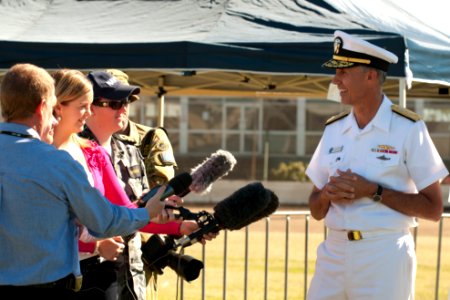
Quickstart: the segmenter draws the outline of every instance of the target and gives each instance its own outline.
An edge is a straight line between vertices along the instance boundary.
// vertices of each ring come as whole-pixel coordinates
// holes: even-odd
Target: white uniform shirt
[[[385,96],[376,115],[365,128],[359,129],[352,112],[347,116],[326,126],[321,140],[311,160],[306,173],[317,188],[322,189],[332,175],[336,175],[336,169],[345,171],[349,169],[371,181],[378,183],[387,188],[406,193],[416,193],[434,182],[443,178],[448,174],[447,170],[430,137],[425,124],[422,120],[414,121],[396,113],[391,110],[392,102]],[[325,218],[325,223],[327,227],[338,230],[359,230],[402,229],[417,226],[415,218],[407,216],[367,197],[363,199],[356,200],[351,204],[338,204],[332,203]]]

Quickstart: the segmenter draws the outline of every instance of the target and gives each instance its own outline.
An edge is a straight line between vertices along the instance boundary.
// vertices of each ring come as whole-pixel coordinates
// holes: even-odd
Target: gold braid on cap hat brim
[[[333,59],[340,61],[343,61],[356,63],[367,64],[369,65],[371,62],[371,60],[367,59],[354,58],[341,56],[335,55],[333,55]]]

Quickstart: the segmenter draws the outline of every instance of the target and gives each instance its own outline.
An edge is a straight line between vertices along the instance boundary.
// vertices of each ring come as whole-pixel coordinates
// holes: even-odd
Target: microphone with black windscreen
[[[170,266],[178,275],[189,281],[196,279],[204,265],[202,262],[191,257],[177,254],[174,250],[180,247],[186,247],[191,245],[202,239],[205,234],[219,231],[223,229],[234,230],[240,229],[273,213],[279,207],[279,200],[275,193],[268,189],[265,189],[261,183],[257,182],[246,185],[238,190],[215,206],[213,214],[205,211],[194,213],[183,207],[169,207],[180,211],[180,216],[187,220],[195,220],[199,226],[199,229],[189,235],[176,239],[172,236],[166,236],[165,240],[154,234],[142,248],[142,257],[144,262],[148,268],[162,274],[163,270],[166,266]]]
[[[181,246],[185,247],[193,244],[202,239],[203,235],[212,232],[217,232],[222,229],[233,230],[238,230],[258,220],[268,216],[278,208],[279,204],[278,198],[274,192],[266,188],[259,182],[255,182],[247,185],[236,191],[228,197],[215,205],[213,215],[208,214],[201,216],[203,217],[200,229],[190,234],[175,241],[175,247]]]
[[[190,174],[186,172],[184,172],[172,178],[167,184],[167,186],[164,192],[161,196],[161,202],[168,197],[174,195],[179,195],[186,191],[189,187],[192,182],[192,178]],[[145,206],[146,202],[152,198],[156,194],[158,190],[161,186],[156,186],[144,195],[142,197],[139,201],[138,205],[142,207]]]
[[[191,171],[192,182],[189,187],[183,194],[178,195],[182,197],[186,195],[191,191],[200,194],[205,194],[210,192],[213,183],[217,180],[225,176],[231,171],[232,171],[236,163],[235,157],[229,152],[225,150],[218,150],[207,158],[200,164],[193,168]]]
[[[271,214],[278,208],[279,204],[278,198],[274,192],[263,187],[262,183],[255,182],[237,191],[224,200],[216,204],[214,208],[214,216],[222,229],[233,230],[238,230]]]

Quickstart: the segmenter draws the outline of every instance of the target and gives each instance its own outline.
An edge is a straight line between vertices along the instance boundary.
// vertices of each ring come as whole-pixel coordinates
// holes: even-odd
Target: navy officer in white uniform
[[[416,270],[416,258],[413,238],[409,229],[418,225],[417,218],[439,221],[443,210],[440,182],[448,172],[430,137],[424,121],[415,113],[395,105],[383,94],[382,87],[389,65],[397,62],[397,55],[359,38],[337,30],[334,35],[334,53],[332,59],[324,63],[323,67],[336,69],[332,83],[337,85],[342,103],[350,106],[352,111],[330,118],[327,122],[323,135],[306,171],[314,186],[309,199],[309,205],[312,216],[318,220],[324,219],[328,232],[326,240],[320,244],[317,250],[316,270],[308,291],[307,300],[350,300],[401,300],[414,299],[414,286]]]

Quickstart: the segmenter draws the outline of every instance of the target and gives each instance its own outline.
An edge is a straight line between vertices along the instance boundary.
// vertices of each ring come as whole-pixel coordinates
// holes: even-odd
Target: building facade
[[[186,171],[195,166],[218,149],[223,149],[232,153],[238,162],[234,171],[228,175],[230,179],[257,180],[280,180],[287,179],[280,168],[288,172],[301,172],[316,148],[322,134],[325,122],[328,118],[350,108],[339,103],[321,99],[291,98],[254,98],[179,96],[175,97],[165,97],[165,108],[164,127],[168,130],[180,171]],[[408,99],[408,108],[420,114],[427,124],[431,135],[441,155],[446,162],[450,162],[450,102],[446,99]],[[132,105],[130,115],[133,120],[151,126],[156,126],[158,101],[156,97],[142,96],[140,101]],[[300,166],[295,164],[301,162]]]

